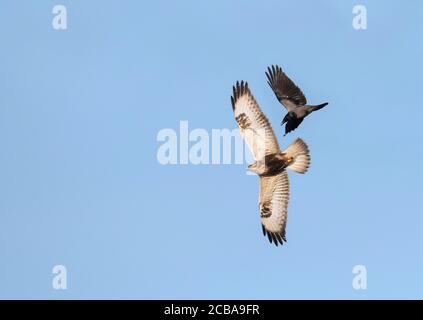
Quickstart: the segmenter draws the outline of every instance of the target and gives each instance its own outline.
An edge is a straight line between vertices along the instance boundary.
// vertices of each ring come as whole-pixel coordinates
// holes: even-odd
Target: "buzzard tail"
[[[310,156],[308,146],[302,139],[298,138],[292,143],[288,147],[284,152],[288,157],[292,157],[293,161],[287,168],[296,172],[300,173],[304,173],[308,170],[310,163]]]

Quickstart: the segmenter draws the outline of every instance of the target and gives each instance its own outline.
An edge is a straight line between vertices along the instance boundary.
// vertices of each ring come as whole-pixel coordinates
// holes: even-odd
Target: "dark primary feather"
[[[268,67],[266,74],[268,81],[269,86],[271,87],[280,103],[281,103],[289,110],[294,107],[292,103],[296,105],[305,105],[307,102],[306,98],[301,90],[282,70],[279,66],[272,65],[272,68]]]

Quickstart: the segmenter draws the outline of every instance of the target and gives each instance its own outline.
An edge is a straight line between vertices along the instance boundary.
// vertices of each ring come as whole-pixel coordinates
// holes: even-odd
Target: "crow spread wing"
[[[292,111],[298,106],[305,105],[307,102],[306,98],[301,90],[282,70],[279,66],[273,66],[272,64],[272,68],[268,67],[268,71],[265,73],[268,79],[268,83],[274,92],[279,102],[283,104],[287,109],[288,111]]]

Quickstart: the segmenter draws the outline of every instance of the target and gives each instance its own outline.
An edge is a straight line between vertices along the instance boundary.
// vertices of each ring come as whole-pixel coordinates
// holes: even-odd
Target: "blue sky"
[[[420,102],[423,46],[423,4],[419,1],[237,1],[29,1],[3,0],[0,4],[0,184],[0,298],[51,299],[102,298],[157,299],[161,298],[312,299],[423,298],[422,213],[421,120],[423,109]],[[179,129],[180,120],[187,120],[191,129],[236,128],[228,96],[235,80],[247,80],[264,112],[269,116],[283,147],[299,136],[309,143],[313,163],[306,176],[290,173],[291,193],[286,246],[275,248],[262,236],[257,204],[258,178],[245,174],[245,165],[160,165],[157,160],[157,133],[164,128]],[[304,91],[310,103],[330,102],[330,106],[308,118],[299,129],[284,138],[279,122],[285,113],[268,87],[263,70],[270,64],[279,64]],[[352,7],[357,4],[367,5],[369,29],[358,31],[352,28]],[[67,6],[68,31],[52,29],[52,7],[58,3]],[[52,289],[52,267],[65,264],[68,272],[68,290]],[[358,264],[366,265],[368,275],[367,290],[352,289],[352,267]]]

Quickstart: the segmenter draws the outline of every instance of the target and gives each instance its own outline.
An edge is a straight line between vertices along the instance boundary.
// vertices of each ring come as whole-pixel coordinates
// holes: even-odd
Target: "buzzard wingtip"
[[[268,65],[267,70],[266,72],[265,70],[265,74],[269,77],[272,73],[271,69]]]
[[[270,232],[266,230],[263,224],[262,225],[263,236],[267,236],[268,240],[271,244],[275,244],[275,246],[282,245],[285,243],[283,242],[287,242],[285,235],[282,233],[276,233]]]

